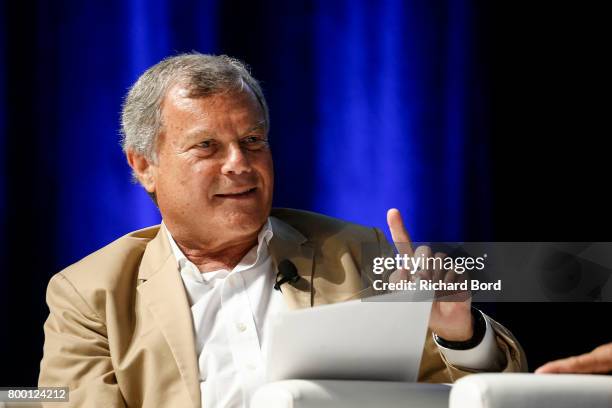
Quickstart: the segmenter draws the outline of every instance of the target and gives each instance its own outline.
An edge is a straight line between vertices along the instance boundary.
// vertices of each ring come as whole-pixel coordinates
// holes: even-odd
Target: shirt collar
[[[188,259],[177,245],[168,229],[164,226],[174,256],[177,262],[180,273],[189,277],[198,282],[205,283],[216,278],[223,278],[229,274],[242,271],[255,266],[259,264],[268,257],[268,245],[274,234],[272,224],[269,217],[258,235],[258,245],[251,248],[235,267],[232,271],[223,270],[201,273],[197,267]]]

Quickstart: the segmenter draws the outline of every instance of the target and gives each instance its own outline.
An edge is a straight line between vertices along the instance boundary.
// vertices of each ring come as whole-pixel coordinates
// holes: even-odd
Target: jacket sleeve
[[[466,375],[483,371],[475,370],[465,367],[459,367],[452,364],[448,361],[440,351],[433,338],[431,331],[427,330],[426,339],[419,372],[419,381],[425,382],[448,383],[453,382]],[[487,316],[495,335],[495,340],[501,353],[501,360],[497,366],[501,367],[500,372],[522,372],[527,371],[527,363],[524,351],[512,333],[499,323]],[[392,256],[396,252],[380,230],[375,229],[380,248],[380,252],[381,256]]]
[[[118,385],[111,360],[106,326],[102,318],[91,308],[69,280],[61,272],[52,278],[48,286],[46,298],[50,313],[44,325],[45,340],[39,378],[39,386],[69,386],[69,407],[89,406],[126,407]],[[52,403],[48,405],[56,407],[63,404]]]

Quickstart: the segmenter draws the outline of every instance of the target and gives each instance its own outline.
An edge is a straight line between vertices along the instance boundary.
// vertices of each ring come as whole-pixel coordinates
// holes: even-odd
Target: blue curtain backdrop
[[[479,10],[469,0],[401,1],[277,1],[111,0],[96,2],[61,0],[26,3],[4,2],[0,40],[0,210],[2,226],[0,290],[4,327],[15,335],[3,337],[2,350],[29,350],[18,377],[24,384],[34,384],[42,343],[41,325],[46,315],[44,291],[50,275],[129,231],[160,222],[159,214],[142,189],[130,182],[129,170],[119,146],[119,113],[125,91],[145,69],[168,55],[194,50],[206,53],[225,53],[245,60],[262,83],[271,108],[271,134],[276,173],[275,205],[312,210],[386,230],[385,213],[390,206],[401,209],[414,240],[486,240],[490,230],[489,147],[486,55],[482,48],[483,33]],[[15,306],[26,312],[20,317],[7,313]]]

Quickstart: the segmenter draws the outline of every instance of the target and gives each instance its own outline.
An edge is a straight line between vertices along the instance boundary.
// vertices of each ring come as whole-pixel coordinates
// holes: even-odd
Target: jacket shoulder
[[[160,226],[157,225],[128,233],[102,248],[94,252],[58,273],[70,282],[78,291],[99,290],[112,290],[123,285],[127,281],[136,281],[141,260],[147,245],[158,233]]]

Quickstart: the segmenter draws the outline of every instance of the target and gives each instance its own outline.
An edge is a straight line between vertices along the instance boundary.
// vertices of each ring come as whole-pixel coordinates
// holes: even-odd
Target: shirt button
[[[244,323],[239,323],[235,326],[237,327],[238,331],[242,332],[246,331],[247,327]]]

